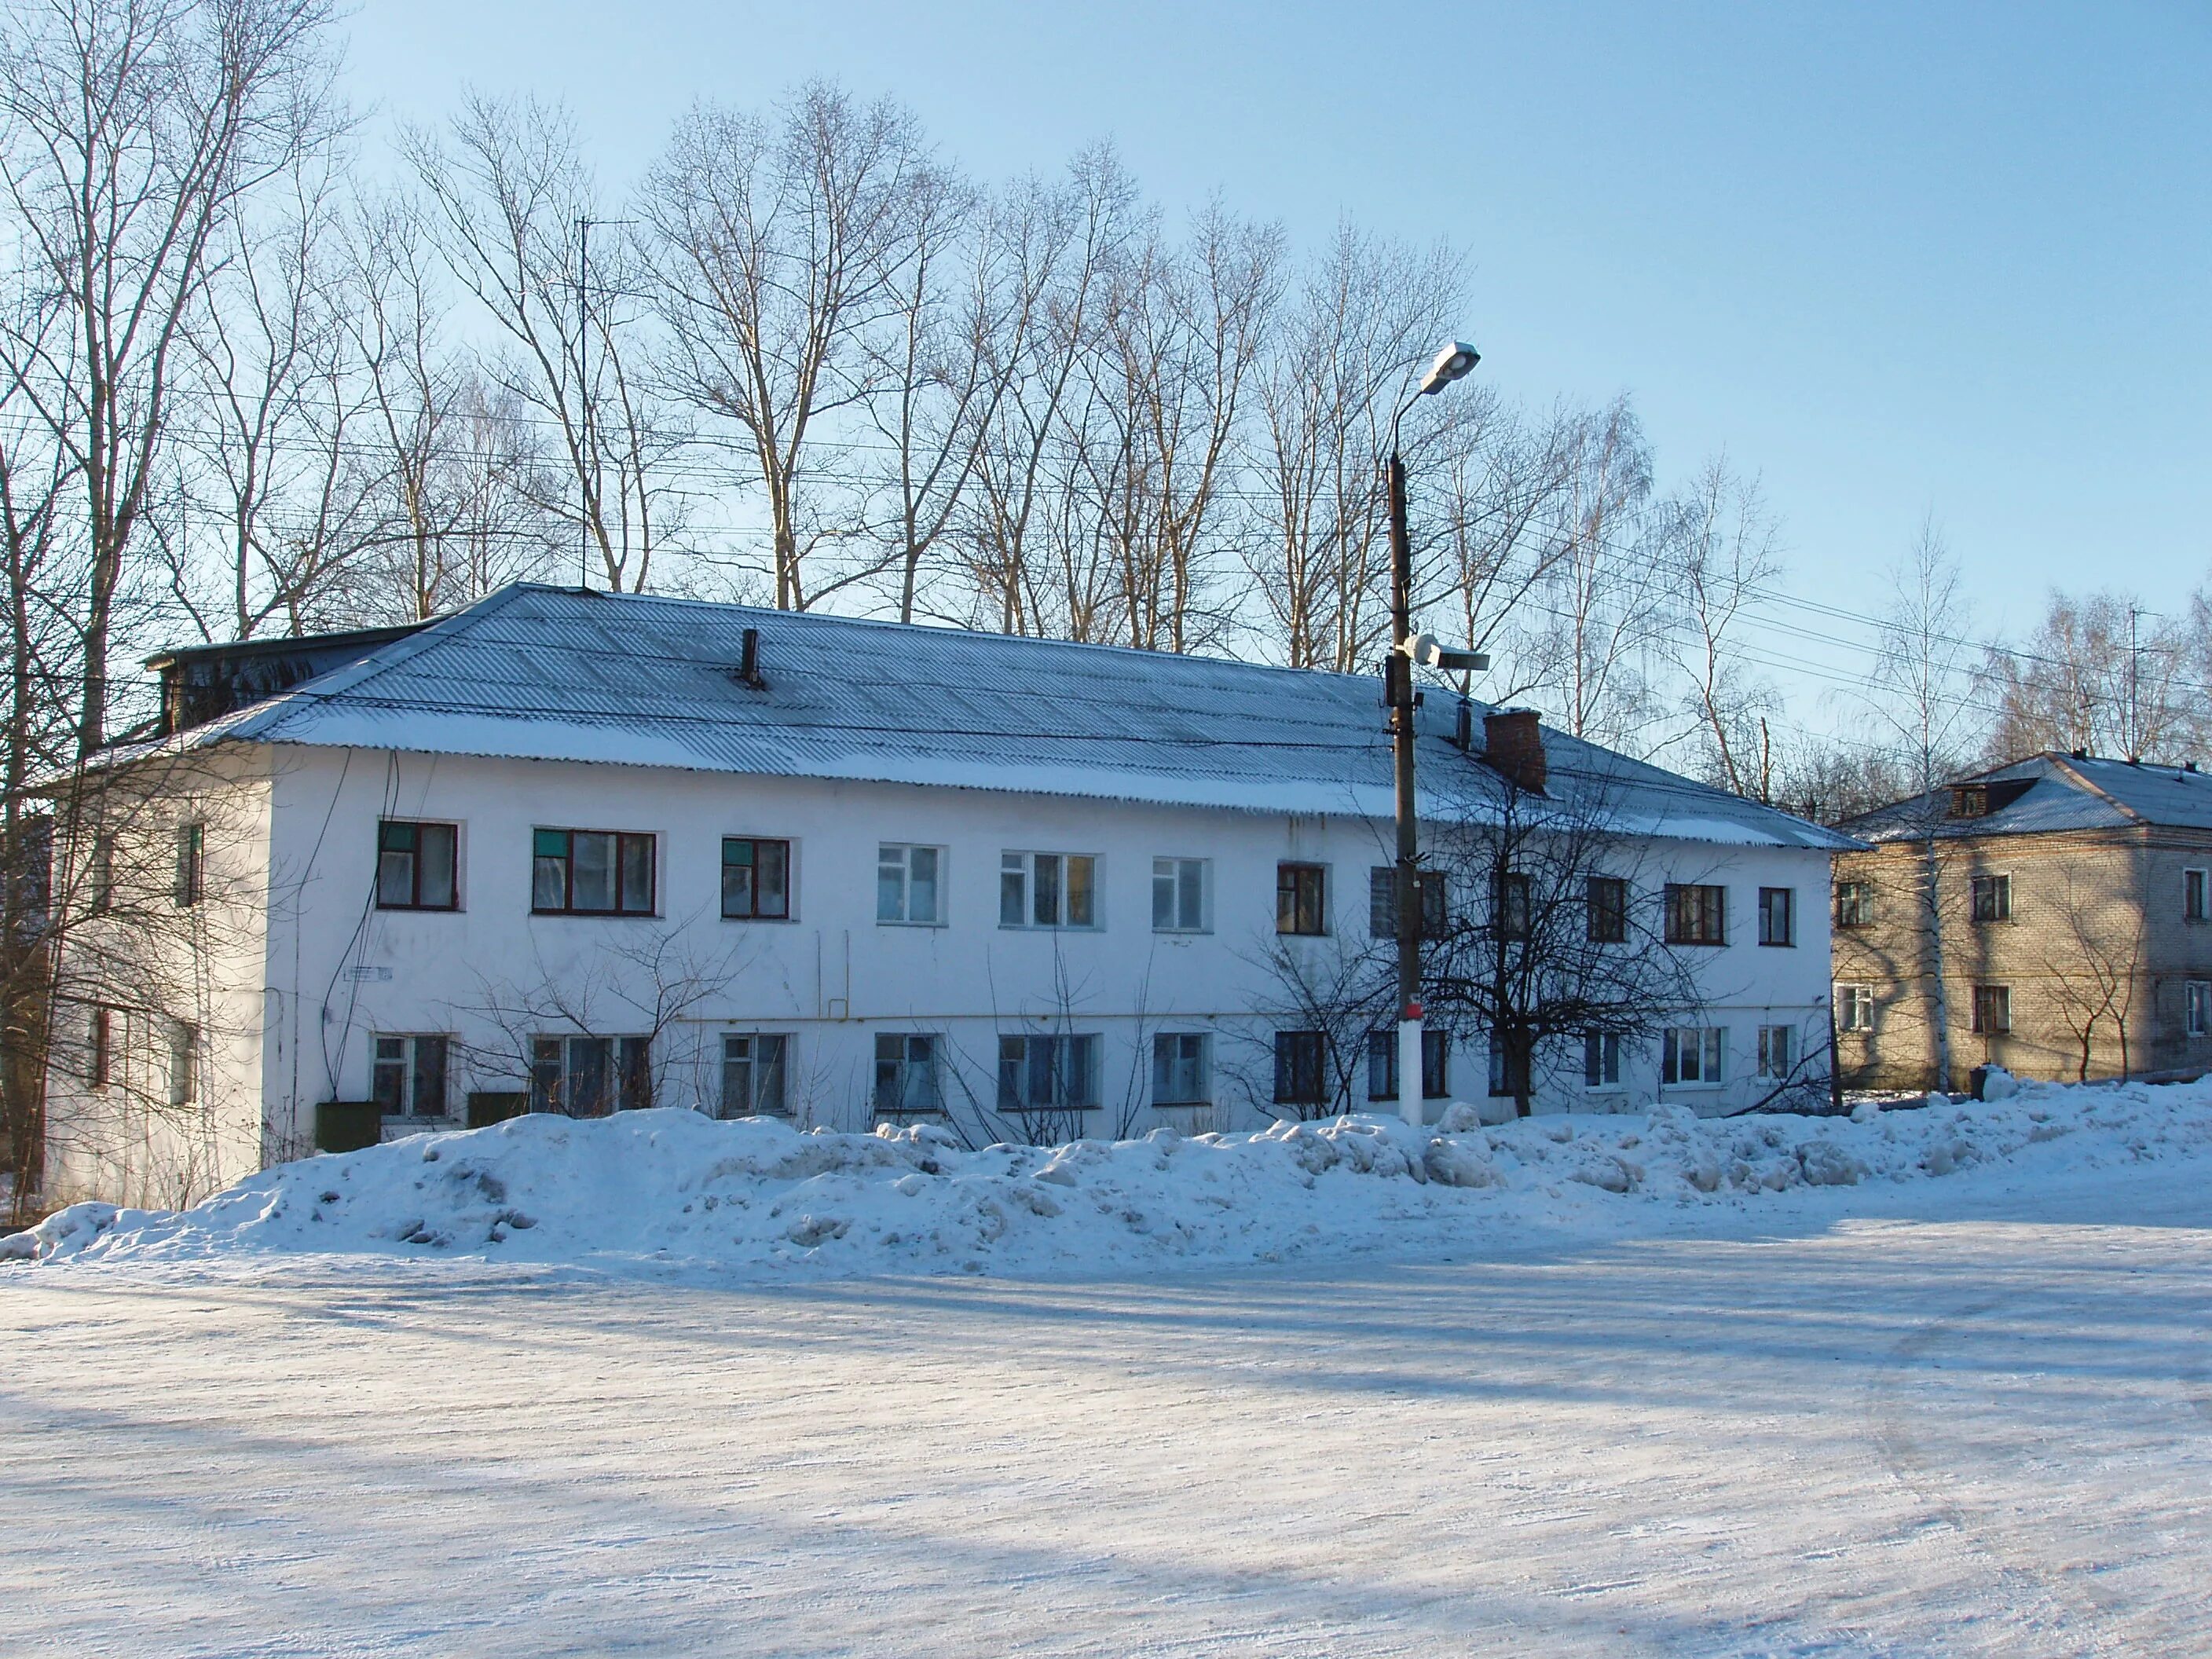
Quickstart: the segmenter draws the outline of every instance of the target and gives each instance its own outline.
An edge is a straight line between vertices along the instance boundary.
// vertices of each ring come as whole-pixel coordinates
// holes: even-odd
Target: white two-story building
[[[160,659],[167,727],[82,778],[59,888],[77,916],[64,948],[49,1091],[49,1188],[173,1202],[317,1146],[539,1109],[590,1114],[651,1102],[844,1127],[937,1113],[972,1139],[1233,1127],[1395,1100],[1392,1045],[1334,1064],[1343,1032],[1322,1030],[1284,983],[1285,963],[1388,960],[1391,757],[1375,679],[649,597],[519,586],[418,629],[181,651]],[[1827,1045],[1831,833],[1479,706],[1468,716],[1437,690],[1421,714],[1424,806],[1510,732],[1555,798],[1602,778],[1609,811],[1640,849],[1628,905],[1687,904],[1697,998],[1646,1042],[1553,1043],[1538,1055],[1538,1109],[1623,1109],[1662,1096],[1725,1109]],[[1433,1042],[1425,1095],[1482,1102],[1495,1080],[1481,1032],[1453,1031]]]

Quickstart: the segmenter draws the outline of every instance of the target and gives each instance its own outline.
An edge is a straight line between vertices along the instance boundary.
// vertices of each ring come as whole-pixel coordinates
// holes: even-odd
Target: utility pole
[[[1412,631],[1413,564],[1407,522],[1405,467],[1400,453],[1400,422],[1417,398],[1435,393],[1471,371],[1480,359],[1474,347],[1455,341],[1441,350],[1417,390],[1393,415],[1390,452],[1385,467],[1392,564],[1391,595],[1392,648],[1385,662],[1385,693],[1394,745],[1394,786],[1396,849],[1395,874],[1398,1026],[1397,1066],[1401,1115],[1413,1126],[1423,1123],[1423,1057],[1424,1011],[1420,1000],[1420,933],[1422,921],[1415,788],[1415,715],[1418,702],[1413,678],[1418,646]],[[1440,666],[1476,668],[1488,665],[1471,653],[1443,653]]]
[[[1391,614],[1394,648],[1386,660],[1386,694],[1394,744],[1394,790],[1396,841],[1395,871],[1399,1097],[1401,1116],[1416,1126],[1422,1122],[1424,1009],[1420,1000],[1420,904],[1415,781],[1415,718],[1418,703],[1411,651],[1412,564],[1406,495],[1406,477],[1394,420],[1392,452],[1385,466],[1392,563]]]
[[[2128,728],[2124,746],[2127,760],[2139,760],[2142,749],[2139,696],[2139,653],[2137,624],[2142,611],[2131,604],[2129,611],[2130,636],[2129,641]]]

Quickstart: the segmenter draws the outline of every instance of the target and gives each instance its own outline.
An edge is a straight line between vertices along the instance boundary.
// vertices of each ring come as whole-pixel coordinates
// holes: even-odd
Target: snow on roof
[[[1914,796],[1851,819],[1844,827],[1863,841],[1879,842],[1919,837],[1927,832],[1926,818],[1934,815],[1933,834],[1941,838],[2063,832],[2151,826],[2212,830],[2212,775],[2172,766],[2045,752],[1948,783],[1930,796]],[[1950,793],[1960,786],[2025,781],[2027,790],[1980,817],[1950,817]]]
[[[1387,818],[1392,811],[1390,750],[1376,678],[1153,652],[657,597],[517,584],[343,666],[184,734],[188,744],[234,740],[661,766],[720,772],[946,786],[1219,808]],[[1602,790],[1623,829],[1674,838],[1836,849],[1851,842],[1786,814],[1547,730],[1552,793]],[[1452,744],[1449,698],[1435,696],[1422,714],[1425,803],[1431,811],[1453,794],[1449,768],[1476,765]],[[744,634],[758,630],[761,686],[739,678]]]

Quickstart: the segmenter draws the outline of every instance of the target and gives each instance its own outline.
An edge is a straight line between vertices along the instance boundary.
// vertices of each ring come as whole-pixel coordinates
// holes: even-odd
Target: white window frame
[[[1839,1032],[1869,1034],[1875,1030],[1876,1007],[1874,985],[1863,982],[1840,983],[1836,987],[1837,1006],[1837,1027]]]
[[[873,1061],[869,1097],[870,1109],[875,1118],[897,1120],[945,1114],[943,1080],[945,1039],[940,1032],[902,1030],[876,1032],[873,1037]],[[884,1069],[887,1064],[897,1067],[897,1104],[887,1107],[884,1103]],[[924,1086],[918,1093],[912,1085],[913,1068],[921,1066]],[[888,1042],[897,1045],[899,1052],[893,1058],[885,1058],[884,1046]],[[927,1044],[925,1052],[917,1057],[913,1048],[915,1043]]]
[[[2010,922],[2015,915],[2011,872],[1984,872],[1971,876],[1969,884],[1970,917],[1974,925],[1993,925]],[[1995,914],[1986,917],[1979,915],[1979,895],[1984,883],[1989,883],[1995,900],[1991,907]]]
[[[1212,1103],[1212,1036],[1208,1032],[1163,1031],[1154,1035],[1152,1058],[1152,1097],[1155,1108],[1203,1106]],[[1178,1074],[1190,1079],[1186,1092],[1177,1088],[1172,1079]],[[1163,1045],[1175,1044],[1175,1053],[1170,1054]]]
[[[1157,854],[1152,860],[1152,931],[1162,934],[1202,934],[1211,932],[1212,890],[1212,860]],[[1188,896],[1183,882],[1185,872],[1196,871],[1196,917],[1188,916],[1183,901]],[[1164,924],[1161,919],[1164,892],[1169,901],[1166,906],[1170,920]]]
[[[790,1060],[793,1036],[786,1031],[732,1030],[722,1033],[722,1053],[716,1115],[724,1119],[745,1116],[791,1116],[790,1100]],[[738,1067],[744,1068],[745,1103],[744,1110],[733,1110],[732,1081]],[[773,1080],[772,1090],[763,1090],[763,1076]],[[773,1102],[763,1104],[763,1093],[773,1093]],[[735,1050],[742,1043],[750,1050],[741,1054]]]
[[[945,847],[927,843],[878,842],[877,919],[878,926],[933,927],[945,927],[948,912],[947,876],[950,859]],[[914,854],[919,852],[933,854],[935,862],[933,914],[927,917],[913,915]],[[884,875],[894,869],[897,872],[897,915],[884,915]]]
[[[1103,860],[1096,854],[1006,848],[1001,853],[1000,880],[1000,927],[1009,930],[1051,931],[1100,931],[1103,927],[1101,872]],[[1055,861],[1056,896],[1054,921],[1036,920],[1037,872],[1041,859]],[[1072,878],[1073,866],[1079,862],[1088,866],[1091,918],[1082,922],[1071,920],[1071,899],[1076,884]],[[1019,896],[1015,908],[1022,921],[1007,920],[1008,902],[1018,890]]]
[[[371,1099],[382,1099],[377,1089],[378,1075],[389,1066],[398,1066],[401,1083],[398,1101],[403,1109],[384,1113],[387,1120],[447,1121],[452,1116],[452,1069],[454,1044],[450,1034],[426,1032],[376,1032],[371,1036]],[[442,1096],[430,1110],[423,1110],[417,1094],[421,1076],[421,1045],[427,1041],[445,1045],[439,1069]],[[386,1054],[387,1044],[399,1044],[398,1054]]]
[[[1661,1081],[1663,1086],[1689,1088],[1718,1087],[1726,1081],[1727,1027],[1669,1027],[1662,1036]],[[1681,1063],[1686,1054],[1692,1054],[1688,1075]]]

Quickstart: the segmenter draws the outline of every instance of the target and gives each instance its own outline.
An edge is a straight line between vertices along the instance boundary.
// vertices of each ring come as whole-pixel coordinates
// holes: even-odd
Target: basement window
[[[539,1036],[532,1039],[530,1108],[532,1112],[550,1112],[578,1118],[606,1116],[616,1109],[638,1109],[651,1106],[653,1095],[649,1036],[605,1036],[578,1035]]]
[[[446,1118],[449,1114],[447,1084],[450,1038],[444,1035],[380,1035],[374,1036],[372,1094],[386,1118]]]

